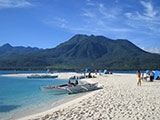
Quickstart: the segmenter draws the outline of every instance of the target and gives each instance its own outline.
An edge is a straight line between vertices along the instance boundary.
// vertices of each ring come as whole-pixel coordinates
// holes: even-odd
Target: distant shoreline
[[[55,68],[51,69],[43,67],[41,68],[42,67],[38,68],[0,68],[0,71],[16,71],[14,72],[19,71],[45,71],[49,69],[51,72],[54,71],[67,71],[74,72],[79,71],[84,72],[86,68],[71,69],[60,69],[62,68],[56,69],[57,68],[53,69]],[[139,68],[137,69],[131,69],[133,68],[129,69],[113,69],[101,68],[97,69],[91,68],[87,68],[92,71],[97,70],[104,70],[105,69],[109,71],[130,71],[145,70],[160,70],[160,69],[150,69],[152,68],[148,69],[142,69],[144,68],[140,69]]]

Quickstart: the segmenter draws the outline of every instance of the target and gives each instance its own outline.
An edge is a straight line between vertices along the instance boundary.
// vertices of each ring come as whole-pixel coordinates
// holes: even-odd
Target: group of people
[[[79,83],[77,78],[73,79],[74,81],[75,82],[70,82],[73,80],[69,79],[68,81],[68,84],[75,86],[79,84]],[[74,75],[74,77],[75,77],[75,76]]]
[[[72,77],[68,80],[68,84],[75,86],[79,84],[79,83],[78,79],[82,79],[81,78],[74,76]],[[84,78],[96,78],[96,76],[92,75],[90,71],[88,74],[89,75],[84,75]]]
[[[138,69],[137,74],[137,85],[140,86],[141,86],[141,80],[143,79],[147,80],[148,79],[151,81],[149,82],[153,82],[154,76],[154,72],[152,71],[149,72],[149,71],[146,73],[141,73]]]
[[[90,74],[92,73],[90,72],[89,71],[88,76],[85,77],[90,78],[96,78],[96,76]]]

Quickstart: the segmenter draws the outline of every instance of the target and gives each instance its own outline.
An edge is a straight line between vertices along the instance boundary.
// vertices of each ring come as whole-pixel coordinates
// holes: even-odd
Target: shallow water
[[[67,94],[55,95],[52,93],[45,93],[40,91],[40,86],[45,85],[53,85],[66,84],[67,80],[46,79],[28,79],[25,77],[6,77],[0,76],[0,120],[11,120],[14,118],[23,117],[30,114],[35,113],[41,112],[48,109],[52,107],[52,103],[62,99],[68,98],[69,97]],[[45,71],[0,71],[0,74],[6,74],[19,72],[17,73],[45,73]],[[127,73],[134,74],[137,72],[135,71],[111,71],[114,73]]]
[[[51,93],[44,93],[38,88],[43,85],[54,85],[63,84],[67,83],[67,80],[60,80],[52,79],[54,80],[48,79],[43,80],[37,79],[28,79],[25,77],[4,77],[0,76],[0,118],[1,120],[10,119],[14,118],[18,116],[24,116],[21,114],[28,114],[35,110],[36,109],[40,108],[42,111],[42,109],[46,109],[46,105],[47,107],[51,107],[51,103],[55,102],[68,96],[67,94],[55,95],[54,95]]]

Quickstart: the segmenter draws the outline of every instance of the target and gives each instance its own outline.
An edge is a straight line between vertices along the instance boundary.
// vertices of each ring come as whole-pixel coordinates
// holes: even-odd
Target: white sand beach
[[[51,109],[47,111],[33,115],[27,116],[23,118],[18,119],[21,120],[111,120],[109,119],[116,120],[137,120],[141,119],[150,120],[160,120],[160,93],[159,95],[160,87],[160,81],[148,82],[143,82],[142,80],[142,86],[137,86],[137,78],[136,74],[115,74],[111,75],[103,75],[101,76],[97,75],[97,78],[85,79],[85,81],[93,82],[97,82],[103,86],[103,89],[97,90],[92,92],[88,92],[88,93],[80,97],[75,98],[64,101],[58,106]],[[76,73],[57,73],[60,79],[63,79],[68,78],[71,76],[76,75]],[[15,76],[25,76],[28,74],[18,75],[18,74]]]

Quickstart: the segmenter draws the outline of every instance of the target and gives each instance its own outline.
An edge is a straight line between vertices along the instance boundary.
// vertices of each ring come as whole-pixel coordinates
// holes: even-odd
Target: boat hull
[[[45,92],[52,92],[54,94],[62,94],[67,93],[71,94],[76,93],[85,92],[94,90],[99,89],[98,84],[96,83],[92,84],[88,84],[80,85],[73,86],[69,84],[62,85],[56,86],[41,86],[40,89]]]
[[[42,86],[40,87],[41,91],[46,92],[52,92],[54,94],[64,94],[69,92],[64,88],[53,88],[50,86]]]
[[[67,88],[70,89],[69,93],[72,94],[73,93],[77,93],[90,91],[98,89],[97,83],[95,84],[88,84],[80,85],[69,87]]]

